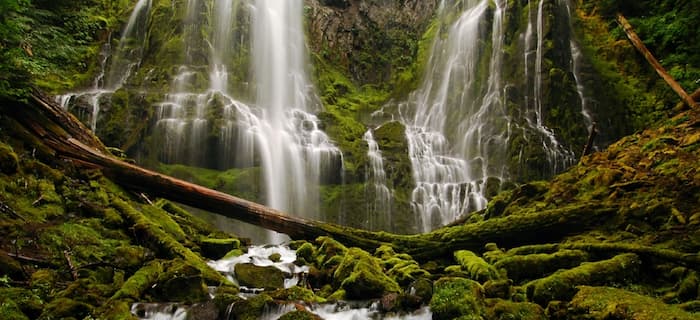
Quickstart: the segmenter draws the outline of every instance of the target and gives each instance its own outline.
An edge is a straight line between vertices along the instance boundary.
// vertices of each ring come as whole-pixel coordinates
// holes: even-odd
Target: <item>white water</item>
[[[102,104],[127,81],[133,70],[137,68],[141,60],[141,52],[145,35],[145,25],[151,5],[151,0],[138,0],[127,24],[122,31],[117,50],[112,50],[110,41],[106,42],[101,52],[100,71],[94,80],[91,88],[84,91],[68,93],[59,96],[55,99],[66,110],[75,106],[85,105],[90,107],[90,109],[75,112],[89,117],[90,128],[95,133],[97,129],[97,123]],[[111,63],[107,62],[111,59]]]
[[[237,283],[235,278],[233,278],[235,266],[242,263],[251,263],[255,265],[264,267],[269,266],[273,266],[279,269],[289,276],[285,281],[285,288],[289,288],[298,284],[300,277],[309,272],[309,268],[305,266],[301,267],[295,265],[294,262],[296,259],[296,252],[285,246],[276,245],[274,246],[251,246],[246,253],[240,256],[214,261],[208,263],[212,268],[227,275],[229,279]],[[280,260],[275,262],[268,258],[274,254],[280,254]],[[250,289],[258,289],[256,288],[247,288]]]
[[[392,192],[387,185],[386,176],[383,157],[378,145],[373,136],[372,130],[367,130],[363,136],[368,145],[368,152],[369,166],[366,171],[366,182],[365,190],[367,201],[367,208],[368,220],[365,227],[370,230],[376,230],[385,225],[391,226],[391,221]]]
[[[307,57],[303,25],[303,1],[256,0],[247,2],[216,0],[214,4],[213,35],[207,40],[210,44],[208,88],[203,92],[192,92],[197,73],[187,60],[181,68],[180,74],[173,82],[173,90],[161,105],[158,123],[162,139],[161,160],[171,163],[187,163],[191,165],[203,165],[207,135],[215,124],[219,126],[219,151],[226,154],[220,156],[228,168],[234,165],[244,167],[259,165],[262,167],[264,198],[267,205],[281,211],[310,218],[318,219],[319,194],[318,187],[322,178],[342,169],[342,153],[319,128],[319,119],[312,113],[320,110],[321,106],[306,73]],[[251,18],[250,52],[252,77],[250,84],[254,91],[254,101],[244,102],[236,98],[230,90],[228,67],[225,61],[235,45],[242,45],[233,40],[241,35],[234,24],[244,3]],[[196,0],[188,0],[189,29],[198,28],[201,7]],[[186,59],[192,59],[188,55],[197,39],[187,38]],[[220,113],[222,117],[213,123],[209,113]],[[190,30],[190,34],[198,34],[196,30]],[[284,239],[276,238],[273,243]]]
[[[490,30],[483,30],[483,22],[488,12],[489,0],[463,2],[465,9],[456,21],[450,26],[446,36],[437,35],[432,46],[425,79],[419,89],[411,95],[408,102],[400,107],[402,120],[405,124],[414,179],[416,184],[412,197],[413,205],[422,222],[422,232],[453,221],[463,214],[484,208],[486,201],[484,193],[487,178],[494,177],[503,180],[506,173],[504,159],[510,124],[503,107],[500,75],[502,62],[501,55],[504,6],[499,2],[493,12],[493,23]],[[488,70],[479,69],[480,56],[485,53],[481,49],[480,36],[490,31],[494,45]],[[443,1],[440,5],[440,14],[443,18],[456,9],[450,1]]]

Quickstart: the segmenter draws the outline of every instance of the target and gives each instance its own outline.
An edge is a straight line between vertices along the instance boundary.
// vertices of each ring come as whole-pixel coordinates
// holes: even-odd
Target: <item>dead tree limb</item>
[[[165,198],[289,235],[291,238],[312,240],[320,236],[330,236],[346,245],[372,250],[383,244],[390,244],[398,252],[408,253],[421,260],[426,260],[446,255],[451,256],[452,251],[463,249],[481,251],[485,243],[494,242],[504,246],[512,246],[558,240],[567,235],[584,231],[616,216],[617,208],[603,208],[593,202],[582,206],[573,206],[524,215],[513,215],[501,218],[491,219],[478,223],[440,229],[430,233],[417,235],[399,235],[382,232],[373,232],[290,216],[271,208],[139,167],[112,156],[92,134],[73,117],[63,115],[64,111],[55,103],[41,96],[34,96],[29,104],[20,108],[5,108],[8,113],[39,141],[52,150],[52,155],[72,160],[75,165],[101,169],[106,175],[129,191],[144,192],[151,195]]]
[[[697,105],[694,99],[690,97],[675,79],[671,76],[646,47],[627,20],[622,14],[618,13],[617,16],[617,20],[623,28],[627,36],[635,47],[646,59],[656,71],[681,98],[687,104],[692,108],[697,108]]]

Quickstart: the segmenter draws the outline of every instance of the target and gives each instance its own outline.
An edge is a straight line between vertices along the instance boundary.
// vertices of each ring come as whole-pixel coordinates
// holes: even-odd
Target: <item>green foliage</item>
[[[118,25],[118,17],[122,12],[123,1],[89,0],[84,1],[2,0],[0,4],[0,63],[0,97],[21,99],[29,93],[31,84],[52,92],[62,89],[67,89],[86,84],[92,79],[100,47],[100,42],[104,40],[105,36]]]

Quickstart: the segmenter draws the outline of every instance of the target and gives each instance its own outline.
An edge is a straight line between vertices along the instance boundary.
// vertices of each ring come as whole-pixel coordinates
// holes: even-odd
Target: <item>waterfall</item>
[[[402,120],[406,126],[406,134],[416,187],[412,194],[412,204],[422,223],[422,230],[426,231],[453,221],[463,214],[484,208],[486,202],[485,193],[487,181],[499,181],[506,178],[505,155],[510,123],[503,106],[500,75],[502,66],[501,54],[504,6],[499,2],[494,10],[489,11],[489,0],[477,1],[464,1],[464,11],[449,28],[446,36],[437,35],[432,45],[425,78],[419,89],[410,95],[408,102],[400,106]],[[480,43],[480,36],[488,31],[492,33],[493,48],[488,67],[479,64],[482,55],[489,52]],[[456,9],[453,4],[443,1],[440,5],[440,15],[443,19]],[[491,30],[484,30],[483,21],[489,13],[494,15]]]
[[[369,218],[366,227],[371,230],[375,230],[385,225],[391,225],[391,220],[392,192],[387,185],[386,174],[384,168],[384,161],[380,150],[378,144],[375,140],[371,130],[367,130],[363,136],[363,140],[367,142],[368,146],[368,150],[367,154],[369,162],[369,166],[366,171],[366,179],[367,183],[365,192],[367,196],[367,213]]]
[[[189,0],[187,24],[185,28],[185,61],[173,83],[171,92],[160,106],[158,124],[161,134],[161,160],[170,163],[185,163],[197,166],[205,166],[211,163],[205,155],[210,153],[212,132],[217,132],[218,146],[216,157],[223,159],[222,168],[261,166],[264,183],[265,203],[278,210],[318,220],[320,180],[342,169],[342,154],[319,127],[319,119],[312,113],[320,110],[321,106],[307,75],[307,56],[303,25],[303,0],[273,1],[264,0],[246,1],[214,0],[212,21],[200,21],[202,6],[198,0]],[[243,101],[231,89],[228,58],[240,43],[232,40],[239,38],[242,31],[235,24],[241,13],[250,14],[250,48],[252,101]],[[201,68],[192,53],[200,42],[209,44],[207,69],[209,74],[207,88],[198,92],[197,70]],[[211,23],[212,35],[202,41],[199,30],[206,23]]]
[[[91,88],[83,91],[67,93],[59,96],[55,99],[65,110],[77,109],[77,114],[89,119],[89,124],[92,131],[96,133],[98,117],[102,106],[114,92],[121,88],[128,79],[132,72],[140,63],[142,49],[146,31],[145,27],[151,5],[151,0],[139,0],[134,7],[127,24],[122,31],[121,36],[116,50],[112,50],[111,41],[107,41],[101,51],[100,70],[94,80]],[[84,107],[89,106],[88,110]]]
[[[524,49],[526,82],[529,78],[528,66],[532,61],[528,58],[532,53],[532,37],[536,37],[534,52],[535,56],[533,76],[534,82],[531,87],[532,89],[532,99],[526,99],[526,114],[525,118],[530,128],[543,137],[542,144],[542,148],[546,155],[549,169],[549,174],[554,174],[573,164],[574,160],[574,155],[572,151],[567,149],[561,145],[553,131],[546,127],[544,119],[545,110],[543,110],[543,77],[545,70],[543,70],[543,63],[545,50],[544,45],[546,33],[545,9],[545,5],[548,0],[539,0],[537,7],[537,11],[533,22],[532,7],[532,3],[528,1],[529,16]]]
[[[581,104],[581,114],[583,115],[585,123],[589,133],[590,134],[593,129],[594,120],[593,113],[589,105],[589,99],[582,78],[581,70],[580,70],[583,58],[583,54],[579,45],[574,36],[572,36],[569,43],[571,56],[571,71],[575,79],[577,91]],[[559,0],[564,2],[566,9],[567,18],[569,27],[573,30],[572,13],[574,9],[571,3],[571,0]]]

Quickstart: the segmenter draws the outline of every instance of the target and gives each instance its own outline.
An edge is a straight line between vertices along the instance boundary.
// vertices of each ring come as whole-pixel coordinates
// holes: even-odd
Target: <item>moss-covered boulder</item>
[[[256,320],[261,318],[265,311],[267,307],[273,304],[273,299],[268,295],[263,293],[250,298],[245,300],[238,301],[231,305],[230,314],[235,315],[235,320]]]
[[[698,315],[687,312],[676,306],[668,305],[657,299],[617,288],[582,286],[569,304],[569,315],[573,317],[577,315],[586,315],[586,319],[605,319],[638,320],[674,319],[683,320],[698,319]]]
[[[207,258],[214,260],[220,259],[226,255],[231,251],[240,248],[241,243],[239,239],[232,238],[222,239],[210,238],[206,237],[199,240],[198,244],[200,247],[202,255]]]
[[[431,310],[433,314],[433,319],[475,319],[481,319],[485,312],[485,305],[483,289],[479,283],[475,281],[463,278],[451,277],[445,277],[438,280],[434,283],[434,292],[429,304]]]
[[[356,248],[350,248],[343,258],[340,264],[333,275],[333,282],[335,286],[345,291],[346,298],[351,299],[359,299],[378,298],[387,293],[397,293],[401,292],[399,285],[391,278],[384,273],[379,260],[363,250]]]
[[[531,320],[542,320],[549,319],[546,314],[544,309],[540,306],[536,304],[528,302],[515,302],[507,300],[497,299],[496,300],[495,304],[493,300],[487,301],[488,306],[486,319],[508,319]]]
[[[296,310],[287,313],[281,316],[278,320],[321,320],[324,318],[322,318],[317,315],[312,313],[307,310]]]
[[[289,288],[280,289],[267,293],[270,297],[276,300],[292,301],[297,302],[303,302],[308,304],[317,303],[322,303],[326,300],[322,298],[315,295],[313,291],[309,289],[297,286],[293,286]]]
[[[282,288],[284,288],[284,281],[285,277],[283,272],[279,269],[273,266],[257,266],[251,263],[244,263],[240,264],[237,264],[234,269],[234,273],[240,285],[252,288],[262,288],[268,290],[272,290]]]

